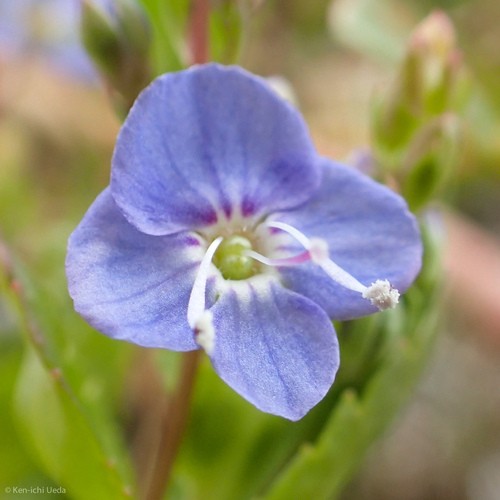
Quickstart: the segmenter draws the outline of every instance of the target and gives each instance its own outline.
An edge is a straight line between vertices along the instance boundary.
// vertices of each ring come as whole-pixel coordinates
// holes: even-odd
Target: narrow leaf
[[[130,486],[131,480],[124,475],[125,467],[118,467],[115,458],[111,457],[88,414],[70,386],[61,366],[57,361],[57,353],[50,347],[44,333],[36,322],[24,287],[5,247],[0,246],[0,290],[16,310],[20,329],[26,339],[26,349],[14,395],[14,415],[22,439],[55,483],[66,489],[70,496],[77,499],[123,499],[131,497]],[[32,293],[36,301],[36,293]]]

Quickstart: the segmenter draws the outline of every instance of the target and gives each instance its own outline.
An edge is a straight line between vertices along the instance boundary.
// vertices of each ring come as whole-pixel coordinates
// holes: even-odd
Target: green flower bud
[[[410,38],[406,53],[395,81],[385,94],[376,97],[372,109],[373,148],[376,160],[384,172],[400,183],[404,193],[411,198],[410,203],[413,207],[419,207],[426,203],[442,181],[444,174],[450,167],[451,150],[455,140],[455,119],[451,119],[449,113],[457,109],[464,94],[464,81],[460,55],[456,47],[455,33],[451,22],[443,12],[434,12],[418,25]]]
[[[384,95],[380,94],[375,97],[372,109],[373,131],[375,143],[379,150],[383,152],[384,156],[391,153],[397,153],[407,145],[419,123],[422,105],[421,72],[420,61],[413,54],[409,53],[403,62],[401,69],[389,93]]]
[[[457,159],[457,153],[460,137],[459,119],[453,114],[445,114],[424,126],[415,136],[405,155],[400,169],[397,174],[401,189],[412,210],[418,210],[427,204],[443,184]]]
[[[449,18],[442,11],[436,11],[430,15],[418,25],[411,38],[409,45],[409,53],[419,60],[422,69],[420,85],[422,89],[423,101],[423,111],[434,115],[444,112],[452,106],[451,99],[461,68],[461,57],[456,47],[456,39],[453,26]]]
[[[104,8],[95,0],[83,0],[81,22],[82,40],[85,47],[104,78],[122,111],[126,112],[142,89],[148,84],[151,78],[151,72],[149,62],[149,52],[151,40],[150,29],[144,14],[137,4],[130,0],[117,0],[104,2]]]

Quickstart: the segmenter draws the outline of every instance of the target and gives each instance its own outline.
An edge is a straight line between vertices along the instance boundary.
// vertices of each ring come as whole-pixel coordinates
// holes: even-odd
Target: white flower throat
[[[264,221],[257,226],[253,232],[242,230],[233,232],[225,230],[223,235],[211,236],[211,241],[200,264],[190,296],[187,314],[188,323],[194,332],[197,343],[210,355],[215,348],[215,329],[213,324],[211,311],[207,310],[205,301],[207,281],[214,265],[226,280],[233,281],[244,280],[266,272],[266,268],[293,267],[309,262],[320,267],[333,281],[350,290],[357,292],[381,311],[395,307],[398,303],[400,294],[387,279],[378,279],[369,286],[365,286],[331,259],[326,241],[318,238],[309,238],[297,229],[285,223],[277,221]],[[303,247],[303,251],[289,256],[275,257],[278,242],[284,234]]]

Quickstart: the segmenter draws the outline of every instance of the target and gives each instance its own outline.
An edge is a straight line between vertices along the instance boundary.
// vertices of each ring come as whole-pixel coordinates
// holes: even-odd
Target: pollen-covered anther
[[[200,317],[196,321],[194,325],[194,330],[195,340],[198,345],[205,350],[205,351],[209,356],[213,353],[215,346],[215,329],[213,323],[213,313],[209,310],[204,310]]]
[[[399,291],[393,287],[388,280],[377,280],[369,286],[362,294],[363,298],[367,299],[381,311],[388,309],[393,308],[398,304],[400,295]]]

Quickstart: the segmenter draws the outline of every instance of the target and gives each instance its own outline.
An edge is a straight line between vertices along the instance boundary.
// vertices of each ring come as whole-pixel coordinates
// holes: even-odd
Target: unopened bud
[[[376,96],[373,105],[373,124],[374,138],[377,148],[385,152],[397,152],[406,146],[419,122],[421,113],[422,103],[421,72],[420,61],[410,53],[404,60],[400,71],[389,92]]]
[[[83,43],[111,90],[121,97],[123,110],[127,110],[142,89],[149,83],[151,76],[149,61],[149,53],[151,37],[150,30],[146,17],[138,5],[132,0],[82,0],[82,8],[81,27]]]
[[[402,193],[407,200],[412,210],[417,210],[423,207],[433,197],[444,182],[457,158],[457,153],[460,137],[460,128],[458,118],[451,113],[447,113],[429,123],[417,133],[408,150],[398,175]]]
[[[434,11],[419,24],[414,31],[411,37],[410,46],[423,47],[428,51],[444,58],[455,48],[456,40],[454,28],[448,16],[442,11]]]
[[[431,14],[418,25],[410,40],[408,53],[419,59],[422,70],[421,83],[424,98],[423,105],[426,112],[433,114],[438,114],[444,112],[452,105],[450,98],[453,94],[456,83],[461,67],[461,57],[456,46],[456,37],[452,23],[445,13],[441,11],[437,11]]]
[[[421,131],[435,120],[440,123],[440,115],[458,110],[464,91],[464,81],[460,53],[456,47],[455,33],[451,22],[444,12],[437,11],[431,14],[417,26],[411,37],[398,74],[391,88],[374,99],[372,117],[373,129],[374,151],[377,159],[385,171],[393,175],[400,176],[398,172],[408,153],[409,148],[413,151],[413,144],[422,140]]]

